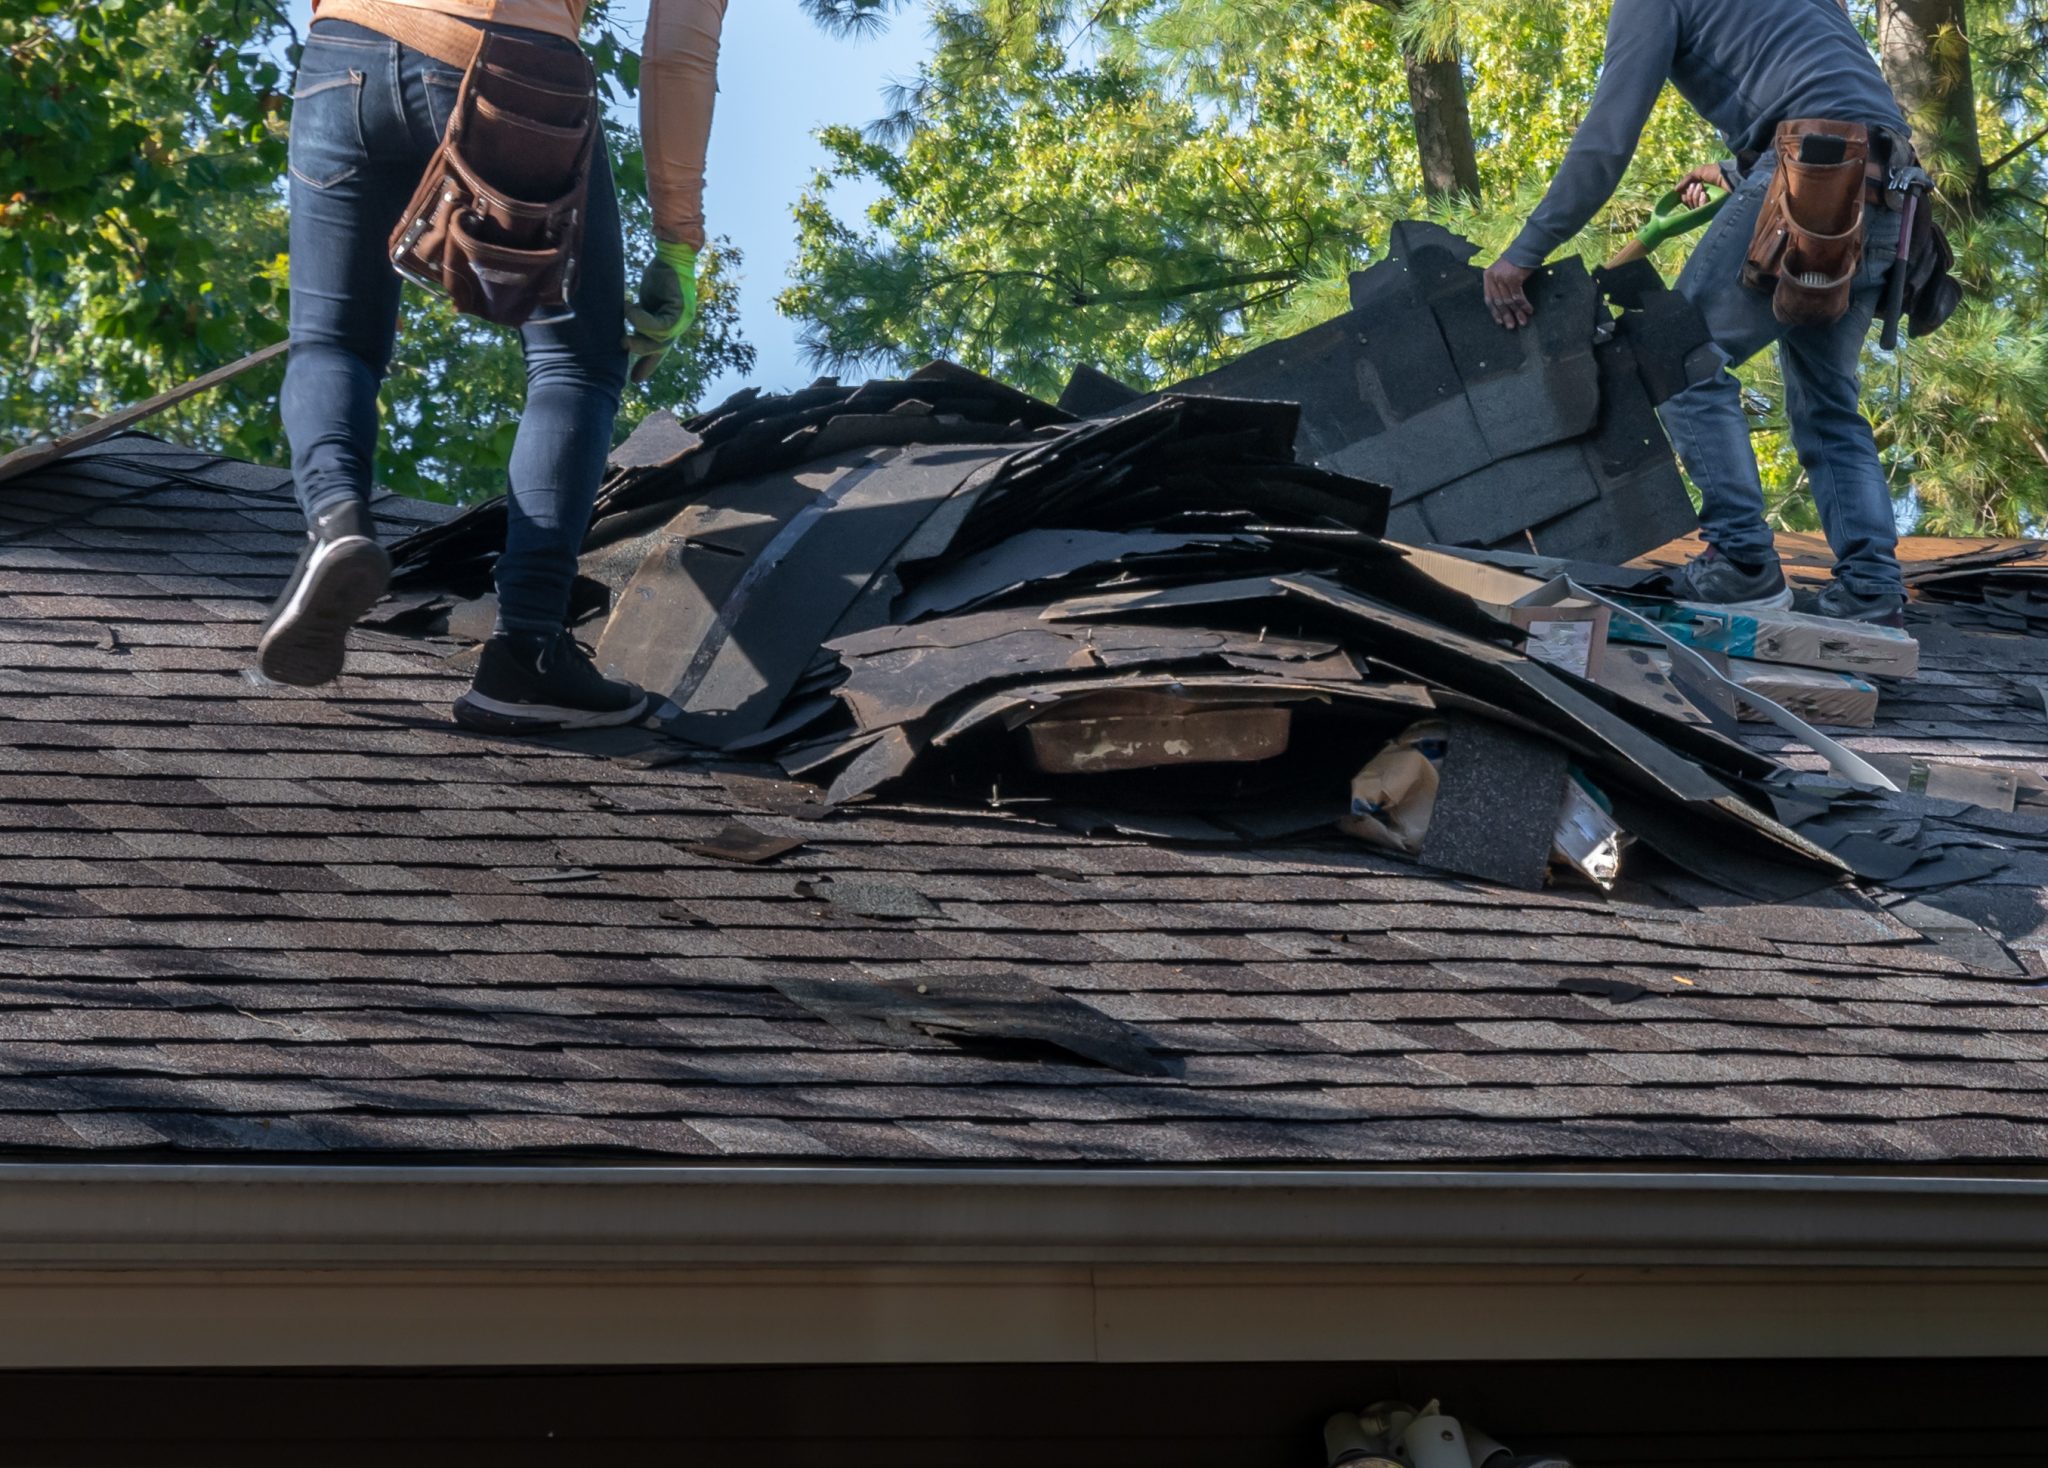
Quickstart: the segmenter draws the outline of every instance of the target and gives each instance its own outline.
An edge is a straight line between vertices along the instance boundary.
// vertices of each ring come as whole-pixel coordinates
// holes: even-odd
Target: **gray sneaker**
[[[335,680],[344,668],[347,634],[354,623],[383,597],[392,571],[389,556],[378,542],[371,514],[366,504],[351,501],[327,510],[309,525],[305,549],[261,634],[257,652],[259,670],[274,682],[313,688]]]
[[[1904,613],[1906,599],[1903,594],[1887,593],[1872,595],[1858,592],[1836,579],[1818,594],[1802,595],[1797,602],[1798,610],[1825,617],[1903,629],[1905,624]]]
[[[1782,610],[1792,607],[1794,598],[1775,559],[1768,565],[1756,571],[1744,570],[1711,546],[1672,575],[1678,600],[1746,610]]]

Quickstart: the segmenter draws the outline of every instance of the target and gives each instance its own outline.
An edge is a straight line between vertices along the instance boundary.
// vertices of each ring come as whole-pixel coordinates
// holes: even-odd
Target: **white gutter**
[[[465,1266],[603,1268],[692,1265],[857,1266],[944,1264],[1251,1265],[1273,1264],[2048,1269],[2048,1178],[1575,1172],[985,1169],[763,1167],[142,1165],[0,1163],[0,1268]]]

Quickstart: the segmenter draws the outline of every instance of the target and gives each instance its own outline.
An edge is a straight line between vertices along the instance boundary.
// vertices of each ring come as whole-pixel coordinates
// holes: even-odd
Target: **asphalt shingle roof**
[[[638,1155],[661,1158],[1206,1164],[1610,1161],[1769,1164],[2011,1163],[2048,1155],[2048,966],[2048,822],[2024,813],[1979,823],[2011,847],[2009,868],[1943,905],[1997,918],[2006,946],[1966,927],[1941,943],[1851,893],[1755,908],[1678,881],[1521,894],[1454,881],[1336,841],[1218,851],[1079,837],[1001,813],[765,807],[759,782],[650,761],[630,734],[539,744],[477,738],[444,720],[466,679],[437,646],[359,633],[348,677],[319,694],[262,685],[246,675],[255,635],[301,533],[285,475],[127,436],[0,491],[0,1152],[22,1155]],[[1177,1073],[1137,1078],[1051,1051],[856,1040],[782,995],[774,978],[1023,973],[1143,1031]],[[1888,693],[1884,724],[1856,748],[1996,759],[2048,773],[2047,653],[1935,636],[1920,683]],[[771,864],[744,867],[689,851],[734,820],[806,843]],[[909,889],[937,910],[911,919],[870,918],[818,896],[827,879]],[[445,512],[387,497],[377,510],[393,534]],[[1641,986],[1629,1003],[1573,990],[1588,976]]]

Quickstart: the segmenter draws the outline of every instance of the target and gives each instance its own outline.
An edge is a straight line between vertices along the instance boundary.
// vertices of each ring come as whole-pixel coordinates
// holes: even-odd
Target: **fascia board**
[[[2048,1269],[2048,1178],[1579,1172],[983,1169],[721,1167],[78,1164],[0,1163],[0,1268],[480,1265],[591,1268],[685,1265],[1405,1265]]]

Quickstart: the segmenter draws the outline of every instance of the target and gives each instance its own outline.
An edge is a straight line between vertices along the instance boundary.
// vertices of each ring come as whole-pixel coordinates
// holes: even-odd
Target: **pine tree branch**
[[[1077,290],[1069,299],[1075,306],[1106,305],[1121,306],[1162,303],[1217,291],[1256,285],[1282,284],[1299,280],[1300,271],[1288,269],[1225,276],[1175,285],[1153,287],[1141,290],[1095,294]]]
[[[2048,126],[2045,126],[2031,136],[1984,166],[1982,176],[1986,180],[1999,169],[2027,152],[2048,138]]]

